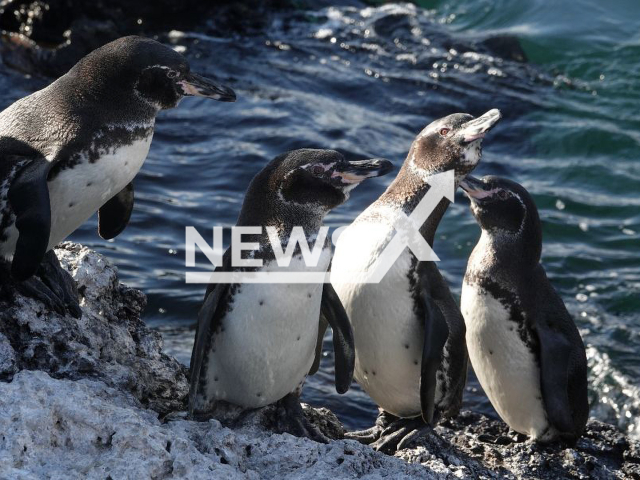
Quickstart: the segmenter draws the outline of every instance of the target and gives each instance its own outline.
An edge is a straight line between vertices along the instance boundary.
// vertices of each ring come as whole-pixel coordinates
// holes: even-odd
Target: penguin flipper
[[[51,225],[51,211],[49,193],[47,181],[51,165],[45,158],[40,157],[31,160],[19,171],[12,182],[8,192],[8,201],[16,217],[16,227],[19,233],[11,268],[11,274],[17,281],[24,281],[36,273],[47,251],[49,241]]]
[[[540,383],[545,410],[549,421],[563,437],[577,438],[583,432],[589,417],[587,370],[587,362],[584,344],[576,326],[562,299],[550,283],[542,266],[538,265],[534,273],[534,281],[537,286],[535,304],[527,310],[532,312],[532,329],[538,339],[538,353],[540,361]]]
[[[540,344],[541,380],[541,389],[545,407],[550,421],[559,431],[568,433],[574,430],[572,410],[568,394],[569,372],[572,350],[570,342],[559,332],[554,328],[552,323],[546,319],[539,319],[536,323],[536,330]]]
[[[318,370],[321,362],[322,350],[324,335],[329,324],[326,319],[321,313],[319,321],[318,335],[317,340],[314,361],[308,375],[314,375]]]
[[[190,366],[190,379],[189,402],[188,407],[190,416],[193,416],[196,409],[196,398],[199,392],[199,385],[201,380],[203,363],[208,354],[217,329],[224,314],[224,308],[222,308],[229,291],[229,284],[209,284],[205,295],[205,299],[203,304],[199,311],[194,344],[191,357]],[[230,255],[228,249],[223,258],[223,266],[216,268],[216,271],[227,271],[230,264]]]
[[[419,268],[420,288],[420,293],[424,314],[424,330],[423,347],[421,363],[420,388],[420,398],[422,419],[431,426],[433,422],[435,408],[436,376],[441,364],[443,349],[449,335],[449,329],[444,315],[431,296],[425,269]]]
[[[540,307],[534,310],[533,323],[533,330],[538,338],[538,350],[540,362],[540,383],[545,409],[550,423],[561,433],[570,435],[581,430],[581,426],[575,424],[576,414],[579,418],[581,410],[588,410],[588,404],[586,386],[586,357],[580,336],[562,300],[550,284],[543,269],[539,268],[537,272],[539,279],[538,284],[547,285],[544,291],[544,296],[540,288],[539,293],[545,300],[536,302]],[[582,360],[584,369],[582,377],[585,382],[584,394],[571,397],[570,381],[575,380],[576,356],[576,349],[571,340],[572,333],[576,337],[583,351]],[[587,413],[583,418],[586,425]]]
[[[355,350],[353,333],[352,328],[345,310],[336,292],[330,283],[325,283],[323,287],[321,306],[321,315],[331,327],[333,332],[333,342],[335,357],[335,377],[336,391],[340,394],[347,392],[352,381],[355,363]],[[316,353],[316,359],[319,363],[319,355]],[[320,346],[321,350],[321,341],[319,338]]]
[[[122,232],[127,225],[131,216],[134,203],[134,193],[133,184],[131,181],[127,186],[108,201],[98,210],[99,222],[98,232],[102,238],[108,240],[114,238]]]

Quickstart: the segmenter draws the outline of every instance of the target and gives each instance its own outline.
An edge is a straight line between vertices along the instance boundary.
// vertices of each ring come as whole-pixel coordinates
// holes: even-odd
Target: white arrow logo
[[[453,203],[455,193],[454,170],[449,171],[433,175],[427,178],[430,188],[408,218],[402,211],[394,223],[396,234],[370,268],[364,276],[366,283],[379,283],[396,261],[407,246],[419,261],[439,261],[438,257],[420,233],[420,229],[443,198],[447,198]]]
[[[380,283],[407,246],[419,261],[440,261],[437,256],[420,232],[421,227],[444,197],[454,203],[455,185],[455,178],[453,169],[445,172],[429,176],[424,180],[429,184],[430,188],[409,216],[401,212],[397,212],[393,225],[396,233],[373,263],[363,272],[354,272],[354,283]],[[329,283],[331,272],[312,270],[317,265],[308,265],[310,271],[260,271],[250,272],[242,271],[220,272],[186,272],[186,283]],[[196,230],[187,226],[187,242],[188,266],[194,266],[193,253],[196,244],[200,247],[207,244],[196,232],[197,238],[188,238]],[[292,255],[295,248],[283,248],[274,232],[269,232],[270,241],[278,243],[272,250],[281,256]],[[277,265],[289,265],[291,258],[278,258]],[[293,240],[301,245],[307,240],[297,234]],[[217,236],[214,228],[214,244],[216,238],[221,238],[221,233]],[[254,230],[262,227],[251,227],[252,231],[247,233],[258,233]],[[242,249],[245,244],[240,243],[237,248]],[[308,244],[305,251],[309,251]],[[320,233],[326,234],[326,230]],[[322,234],[318,238],[324,238]]]

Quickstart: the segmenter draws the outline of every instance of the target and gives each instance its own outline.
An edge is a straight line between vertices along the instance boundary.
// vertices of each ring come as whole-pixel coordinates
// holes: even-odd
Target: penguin
[[[537,208],[530,194],[519,183],[491,175],[479,179],[469,176],[460,185],[471,201],[471,210],[482,230],[481,236],[469,259],[462,287],[461,308],[466,323],[466,342],[472,366],[480,383],[499,416],[515,431],[528,436],[534,441],[547,442],[558,440],[575,441],[584,431],[589,414],[586,353],[580,334],[562,300],[550,282],[540,261],[542,245],[542,230]]]
[[[459,411],[466,379],[467,359],[464,337],[464,320],[447,284],[434,262],[417,260],[412,251],[405,248],[380,283],[365,283],[366,276],[353,272],[365,272],[385,251],[395,234],[394,224],[405,215],[410,215],[417,205],[433,186],[449,175],[448,197],[436,198],[437,206],[420,229],[420,235],[433,247],[435,232],[453,197],[455,186],[480,160],[482,139],[501,117],[500,111],[493,109],[476,119],[468,114],[453,114],[432,122],[417,135],[398,175],[385,192],[338,237],[331,273],[331,282],[344,306],[354,331],[356,354],[354,378],[381,409],[375,427],[361,432],[351,432],[348,436],[387,453],[403,447],[428,431],[428,427],[444,417],[454,416]]]
[[[67,311],[76,316],[81,315],[73,280],[60,266],[52,249],[98,210],[99,216],[99,234],[106,239],[114,238],[126,227],[132,211],[134,195],[132,181],[146,158],[153,135],[156,115],[162,110],[176,107],[184,96],[199,96],[221,101],[235,101],[235,94],[231,89],[190,71],[188,60],[172,49],[148,38],[129,36],[113,41],[85,56],[67,73],[45,88],[17,101],[0,113],[0,260],[3,284],[13,279],[20,293],[36,298],[60,313]]]
[[[276,404],[277,412],[276,430],[325,442],[326,438],[305,419],[298,400],[303,383],[313,364],[323,321],[333,328],[336,390],[340,393],[347,392],[352,379],[354,359],[352,331],[342,305],[330,283],[239,283],[209,285],[199,315],[190,368],[189,415],[197,420],[214,416],[218,406],[232,404],[246,410]],[[384,175],[392,169],[392,163],[382,159],[347,161],[340,153],[330,150],[301,149],[288,152],[277,157],[255,176],[248,188],[236,227],[257,227],[261,233],[243,237],[243,242],[255,243],[254,249],[244,253],[244,258],[259,259],[263,266],[248,269],[259,272],[327,272],[331,258],[331,243],[328,237],[322,240],[319,234],[325,214],[348,199],[352,189],[367,178]],[[278,267],[275,251],[286,251],[295,231],[301,227],[310,249],[316,250],[315,242],[323,241],[316,267],[306,266],[297,244],[289,266]],[[233,243],[223,256],[223,263],[216,271],[243,271],[242,267],[233,266],[232,257],[243,253],[234,251]]]

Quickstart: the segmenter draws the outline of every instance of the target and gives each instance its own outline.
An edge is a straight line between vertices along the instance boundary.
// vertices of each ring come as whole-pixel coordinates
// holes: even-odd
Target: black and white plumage
[[[215,410],[220,403],[226,402],[246,408],[262,407],[289,398],[281,404],[297,407],[296,411],[288,411],[278,429],[319,439],[301,418],[297,397],[304,381],[312,366],[325,321],[333,327],[336,358],[336,388],[340,394],[346,392],[352,380],[354,355],[351,329],[341,304],[330,284],[314,283],[246,283],[210,285],[198,318],[198,327],[191,362],[190,413],[196,417],[206,416]],[[316,267],[306,266],[298,246],[288,267],[278,267],[266,228],[275,228],[282,250],[286,249],[294,227],[301,226],[312,249],[326,213],[346,201],[351,190],[366,178],[383,175],[392,168],[387,160],[368,160],[348,162],[336,151],[303,149],[290,152],[276,158],[252,179],[236,226],[262,226],[262,234],[242,236],[244,242],[257,242],[259,249],[244,252],[243,257],[263,260],[263,266],[249,269],[261,272],[327,272],[331,259],[331,244],[327,237]],[[225,253],[223,265],[216,271],[242,271],[231,264],[233,244]]]
[[[467,357],[464,340],[464,320],[446,282],[434,262],[420,262],[407,247],[380,283],[357,283],[352,272],[364,272],[383,252],[395,234],[394,224],[402,214],[409,215],[430,189],[428,178],[454,169],[456,183],[474,168],[480,159],[482,138],[500,119],[500,111],[492,110],[476,119],[467,114],[454,114],[432,122],[415,139],[399,174],[383,195],[360,215],[339,237],[332,266],[332,283],[344,306],[354,330],[356,350],[355,379],[384,412],[377,426],[365,432],[356,432],[351,436],[383,450],[394,449],[401,443],[405,434],[458,412],[466,379]],[[432,247],[436,230],[450,202],[444,196],[419,231]],[[395,427],[386,429],[390,434],[380,435],[394,417],[400,418]]]
[[[576,440],[583,432],[589,415],[586,353],[580,334],[562,300],[549,281],[541,264],[542,232],[536,205],[527,191],[520,185],[507,179],[489,176],[479,180],[469,176],[460,184],[471,200],[471,209],[482,230],[481,236],[469,259],[462,290],[461,307],[466,323],[466,341],[472,366],[484,390],[500,417],[514,430],[542,442],[559,439]]]
[[[0,261],[11,262],[11,276],[42,299],[51,298],[51,282],[37,283],[36,274],[46,254],[99,209],[99,234],[105,238],[113,238],[126,227],[133,207],[133,189],[131,182],[144,162],[150,147],[156,116],[161,110],[175,107],[184,95],[198,95],[225,101],[235,101],[235,95],[232,90],[190,72],[187,60],[171,48],[149,39],[133,36],[119,39],[94,51],[82,59],[66,74],[45,88],[17,101],[0,113]]]

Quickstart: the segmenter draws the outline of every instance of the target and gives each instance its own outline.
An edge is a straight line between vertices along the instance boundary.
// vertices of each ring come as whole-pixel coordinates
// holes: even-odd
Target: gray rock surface
[[[174,359],[161,353],[162,339],[160,334],[147,328],[139,317],[146,304],[146,298],[140,291],[123,286],[118,281],[116,268],[102,256],[80,245],[64,243],[56,252],[63,266],[73,274],[78,286],[83,314],[80,320],[50,312],[40,303],[12,292],[4,292],[0,299],[0,379],[11,380],[12,375],[18,370],[44,370],[56,378],[78,379],[83,378],[101,379],[106,384],[132,393],[143,405],[160,413],[165,413],[184,407],[188,391],[187,369]]]
[[[353,441],[340,441],[325,445],[287,435],[271,435],[264,430],[250,427],[234,430],[225,428],[216,420],[201,423],[183,420],[175,420],[162,423],[154,412],[143,408],[132,395],[107,385],[103,381],[84,379],[79,380],[55,379],[41,371],[23,371],[14,376],[13,382],[4,385],[0,397],[0,470],[2,478],[31,478],[146,479],[187,478],[191,479],[328,478],[342,478],[366,475],[370,478],[406,478],[425,473],[420,465],[409,465],[401,460],[377,454]]]
[[[8,291],[0,294],[0,479],[77,479],[151,479],[188,478],[245,479],[390,478],[640,478],[640,445],[627,439],[613,427],[592,420],[584,437],[574,445],[540,446],[526,442],[504,445],[510,435],[504,424],[467,411],[454,420],[440,426],[417,445],[398,452],[395,457],[384,455],[354,441],[338,439],[326,445],[285,434],[273,434],[267,429],[269,410],[251,414],[231,430],[218,421],[198,422],[186,420],[183,412],[188,388],[186,369],[174,359],[162,353],[161,335],[147,328],[139,317],[146,303],[142,293],[119,284],[115,268],[100,255],[82,246],[66,243],[56,251],[63,264],[74,276],[81,292],[83,315],[79,320],[49,312],[35,302]],[[329,410],[306,408],[307,417],[333,438],[342,436],[343,428]]]
[[[640,478],[640,452],[638,443],[629,440],[613,426],[594,420],[589,421],[585,434],[573,445],[554,444],[542,445],[526,441],[507,442],[520,436],[509,429],[503,422],[489,419],[482,415],[464,410],[457,418],[436,427],[436,433],[422,440],[419,445],[398,452],[395,456],[411,463],[420,463],[428,467],[435,457],[450,467],[457,466],[460,478],[498,478],[573,479],[607,479]]]

